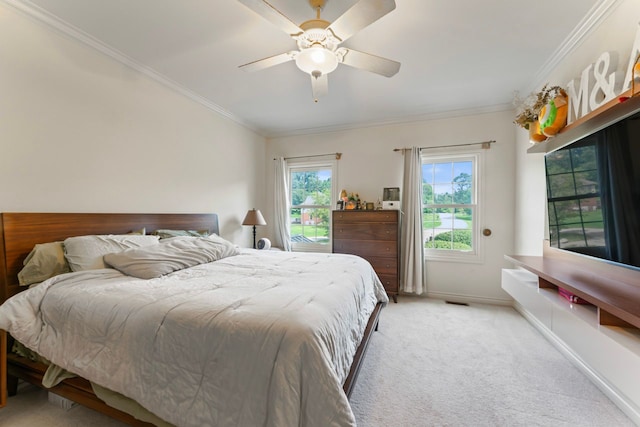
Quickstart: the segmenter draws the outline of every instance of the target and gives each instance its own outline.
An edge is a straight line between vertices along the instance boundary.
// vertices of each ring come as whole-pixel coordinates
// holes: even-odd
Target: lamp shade
[[[248,211],[242,223],[242,225],[254,225],[252,226],[261,225],[265,225],[267,224],[263,216],[260,211],[260,210],[253,209]]]

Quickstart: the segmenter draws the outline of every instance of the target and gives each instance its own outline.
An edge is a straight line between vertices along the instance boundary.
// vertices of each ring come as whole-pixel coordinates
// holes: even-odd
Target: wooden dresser
[[[383,284],[388,295],[396,302],[399,289],[399,238],[400,210],[379,210],[371,211],[349,210],[335,210],[332,214],[333,252],[358,255],[370,262]]]

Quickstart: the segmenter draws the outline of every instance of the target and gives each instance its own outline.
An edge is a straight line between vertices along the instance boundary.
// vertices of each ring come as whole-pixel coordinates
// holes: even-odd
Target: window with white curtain
[[[336,181],[336,161],[288,161],[288,168],[290,204],[290,223],[291,245],[293,251],[331,252],[331,212],[337,198]]]
[[[479,260],[479,184],[481,155],[479,152],[441,155],[431,155],[425,150],[422,155],[423,220],[423,233],[426,259],[475,262]]]

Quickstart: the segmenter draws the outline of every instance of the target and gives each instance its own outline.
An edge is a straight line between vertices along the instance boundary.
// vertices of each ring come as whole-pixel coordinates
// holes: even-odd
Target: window
[[[289,165],[290,218],[291,250],[298,251],[331,252],[331,211],[334,201],[338,198],[334,187],[335,177],[335,162],[319,163],[300,162]]]
[[[464,260],[470,261],[478,258],[478,243],[477,228],[479,211],[478,206],[478,166],[480,154],[462,154],[464,155],[430,156],[423,155],[422,164],[423,212],[423,236],[425,240],[425,254],[427,259]]]

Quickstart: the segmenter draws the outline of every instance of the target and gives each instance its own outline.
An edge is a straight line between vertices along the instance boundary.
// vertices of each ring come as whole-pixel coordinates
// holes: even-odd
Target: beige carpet
[[[357,381],[351,401],[359,426],[551,426],[555,427],[568,426],[632,426],[631,421],[576,368],[521,316],[511,307],[480,305],[461,306],[447,304],[442,301],[402,297],[397,304],[391,304],[382,311],[380,329],[372,338],[371,346],[362,366],[364,373]]]
[[[583,375],[516,312],[512,308],[480,305],[461,306],[446,304],[442,301],[401,297],[398,304],[391,304],[382,311],[379,331],[374,334],[351,400],[360,427],[423,426],[620,426],[633,426],[632,422]],[[124,425],[85,408],[76,406],[67,411],[48,402],[46,392],[28,386],[18,396],[9,398],[8,406],[0,411],[0,426],[22,427],[119,426]]]

